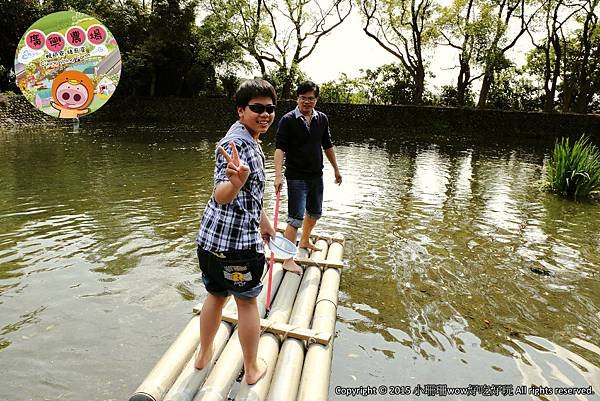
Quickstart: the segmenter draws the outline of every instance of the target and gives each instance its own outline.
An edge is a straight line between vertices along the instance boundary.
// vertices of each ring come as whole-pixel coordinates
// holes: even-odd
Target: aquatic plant
[[[571,198],[590,197],[591,193],[600,189],[600,151],[594,144],[590,143],[589,138],[583,134],[575,143],[571,145],[568,138],[561,138],[560,143],[557,139],[547,170],[545,187],[549,190]]]

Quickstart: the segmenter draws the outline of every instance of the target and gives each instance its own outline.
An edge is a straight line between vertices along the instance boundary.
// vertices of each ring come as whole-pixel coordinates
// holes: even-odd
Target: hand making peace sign
[[[220,154],[224,157],[227,163],[226,171],[226,175],[231,183],[237,188],[241,188],[245,183],[248,178],[250,172],[249,167],[241,162],[234,142],[231,140],[229,144],[232,152],[231,157],[227,152],[222,146],[219,146],[218,150]]]

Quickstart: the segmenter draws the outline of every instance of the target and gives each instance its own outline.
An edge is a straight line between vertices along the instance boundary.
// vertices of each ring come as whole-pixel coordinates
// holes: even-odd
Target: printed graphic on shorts
[[[105,104],[115,91],[119,81],[121,72],[121,58],[117,42],[108,29],[98,20],[85,14],[72,11],[65,11],[51,14],[39,19],[26,31],[18,45],[15,57],[15,71],[17,84],[28,101],[38,109],[49,115],[60,118],[74,118],[94,112]]]
[[[252,274],[247,271],[247,266],[242,266],[228,265],[223,267],[224,271],[224,278],[234,283],[234,285],[242,287],[252,280]]]

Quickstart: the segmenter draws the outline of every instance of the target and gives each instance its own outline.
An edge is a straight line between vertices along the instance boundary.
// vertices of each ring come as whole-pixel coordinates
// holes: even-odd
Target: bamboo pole
[[[213,356],[207,366],[203,369],[199,370],[195,368],[195,361],[199,346],[185,366],[183,370],[171,388],[165,396],[164,401],[191,401],[199,389],[206,379],[216,361],[220,355],[233,331],[233,325],[229,323],[223,322],[220,325],[213,341],[213,345],[214,351]],[[231,300],[235,307],[235,301]]]
[[[295,401],[297,395],[305,353],[305,342],[297,339],[288,337],[283,343],[279,355],[267,399],[269,401]],[[305,269],[303,280],[295,302],[290,321],[290,326],[309,327],[314,309],[322,272],[318,267],[310,266]],[[323,260],[328,250],[328,245],[326,241],[320,239],[315,245],[320,248],[321,252],[314,252],[310,259],[317,261]]]
[[[196,370],[193,366],[195,357],[195,351],[199,344],[199,316],[194,316],[187,325],[176,340],[161,358],[128,401],[163,401],[166,394],[179,376],[183,375],[180,381],[169,397],[175,400],[188,400],[188,394],[197,392],[199,387],[205,379],[206,374]],[[222,322],[214,343],[215,351],[223,348],[228,339],[223,336],[223,330],[231,331],[231,326],[227,323]],[[273,275],[273,287],[277,288],[283,276],[281,264],[275,264]],[[264,304],[266,296],[266,289],[258,296],[259,312],[263,316],[265,312]],[[235,300],[230,299],[223,310],[229,312],[236,312]],[[186,367],[191,363],[191,368],[184,369]],[[267,276],[263,275],[263,282]]]
[[[326,346],[315,344],[309,345],[306,355],[297,401],[326,401],[328,397],[328,390],[330,378],[333,347],[333,340]],[[318,297],[312,324],[313,330],[334,333],[337,309],[338,295],[340,279],[340,271],[336,269],[326,269],[323,274],[321,286]],[[327,260],[340,261],[343,253],[343,245],[337,242],[332,244],[329,250]]]
[[[260,381],[253,385],[242,382],[239,390],[235,398],[236,401],[253,401],[264,400],[269,389],[269,385],[273,376],[274,368],[279,353],[280,341],[280,336],[269,332],[264,332],[260,337],[258,349],[258,357],[263,359],[267,364],[267,371],[265,375]],[[286,323],[289,321],[294,303],[302,277],[293,273],[287,273],[281,286],[270,313],[269,320],[273,322]],[[302,249],[298,252],[306,255],[307,251]]]
[[[204,384],[193,399],[195,401],[207,401],[214,400],[219,401],[226,400],[231,387],[238,376],[243,366],[243,356],[239,340],[237,327],[233,334],[225,346],[211,372],[208,376]],[[274,289],[280,288],[272,292],[271,296],[272,300],[278,293],[286,291],[284,287],[287,275],[282,279],[283,272],[281,263],[274,264],[273,280],[272,284]],[[267,290],[265,285],[257,300],[259,313],[259,316],[265,316],[266,310],[266,296]],[[264,276],[262,281],[264,281],[268,275]]]

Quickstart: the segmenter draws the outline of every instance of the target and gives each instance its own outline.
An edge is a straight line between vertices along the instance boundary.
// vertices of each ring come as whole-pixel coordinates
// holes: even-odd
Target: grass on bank
[[[583,135],[573,144],[569,144],[569,138],[564,138],[556,142],[547,170],[545,188],[550,191],[558,193],[569,198],[577,199],[583,197],[591,197],[600,190],[600,151],[594,144],[590,143],[589,138]]]

